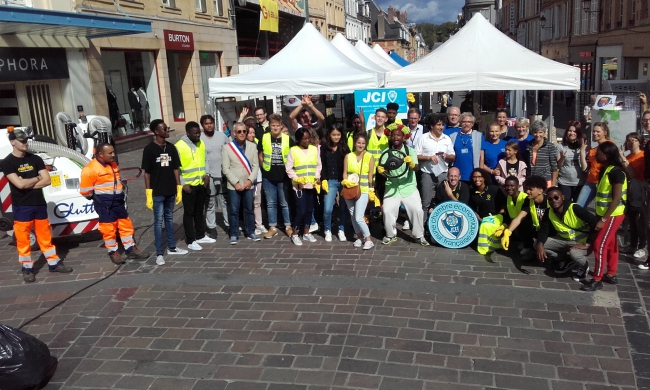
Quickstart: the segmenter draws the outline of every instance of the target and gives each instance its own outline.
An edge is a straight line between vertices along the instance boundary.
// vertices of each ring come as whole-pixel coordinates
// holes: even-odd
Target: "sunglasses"
[[[248,130],[238,130],[234,132],[237,134],[244,133],[248,133]]]

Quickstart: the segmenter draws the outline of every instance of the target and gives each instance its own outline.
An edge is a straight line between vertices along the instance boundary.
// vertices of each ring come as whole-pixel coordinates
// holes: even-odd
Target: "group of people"
[[[432,113],[422,122],[419,110],[409,108],[405,125],[397,116],[399,107],[392,103],[374,112],[374,128],[366,130],[363,111],[351,119],[351,130],[335,124],[324,129],[324,117],[306,94],[290,115],[293,138],[278,114],[267,115],[265,108],[243,109],[229,136],[215,129],[215,119],[209,114],[185,125],[186,132],[176,144],[168,143],[169,127],[159,118],[149,123],[155,139],[143,149],[141,166],[145,173],[146,206],[153,211],[157,265],[165,265],[165,256],[203,250],[201,245],[217,242],[217,207],[221,208],[230,243],[236,245],[241,235],[253,241],[270,239],[283,231],[295,245],[318,241],[313,233],[323,226],[325,241],[348,241],[345,230],[348,217],[354,230],[354,246],[366,250],[374,248],[367,217],[370,208],[381,209],[385,233],[381,244],[396,242],[401,208],[406,211],[401,230],[411,230],[414,240],[424,246],[429,246],[427,220],[435,205],[452,200],[469,204],[480,224],[476,250],[483,255],[499,249],[514,250],[524,259],[536,256],[542,263],[551,256],[556,272],[563,275],[577,267],[574,279],[585,282],[589,269],[587,256],[592,250],[595,256],[593,279],[582,287],[591,291],[602,288],[602,282],[615,283],[619,249],[615,233],[627,214],[632,245],[626,249],[639,259],[646,259],[646,198],[634,199],[635,188],[644,193],[645,173],[644,138],[633,132],[628,135],[625,155],[610,139],[606,122],[593,123],[591,134],[598,147],[589,150],[579,122],[570,122],[561,143],[556,146],[548,140],[545,122],[535,121],[530,127],[527,119],[519,118],[509,128],[507,111],[500,109],[485,134],[474,129],[475,116],[452,105],[445,114]],[[18,251],[25,281],[34,281],[28,242],[33,225],[51,272],[72,272],[57,256],[51,241],[47,212],[41,189],[50,183],[42,159],[27,152],[25,133],[8,133],[14,151],[2,161],[2,169],[11,186]],[[150,256],[136,247],[113,146],[99,143],[94,160],[82,170],[80,193],[93,201],[106,248],[113,263],[121,264],[125,258],[142,259]],[[183,203],[183,228],[187,249],[176,247],[172,217],[175,205]],[[650,134],[650,110],[643,113],[642,126]],[[266,199],[267,226],[262,217],[262,192]],[[596,214],[591,214],[586,208],[595,198]],[[166,227],[167,249],[163,246],[162,223]],[[118,253],[117,234],[126,252]],[[338,202],[338,224],[333,216]],[[647,260],[639,268],[650,268]]]

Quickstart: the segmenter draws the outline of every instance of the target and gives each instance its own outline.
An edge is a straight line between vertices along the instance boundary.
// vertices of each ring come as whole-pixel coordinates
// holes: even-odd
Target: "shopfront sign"
[[[190,32],[177,31],[169,30],[163,30],[165,45],[166,50],[185,51],[193,51],[194,47],[193,34]]]
[[[69,78],[69,74],[65,49],[56,49],[40,48],[36,49],[16,48],[0,48],[0,82],[32,81],[50,79],[65,79]]]

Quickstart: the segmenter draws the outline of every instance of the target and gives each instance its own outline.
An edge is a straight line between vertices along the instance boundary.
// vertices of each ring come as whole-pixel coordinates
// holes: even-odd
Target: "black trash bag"
[[[40,388],[41,383],[49,376],[52,365],[52,359],[49,349],[46,344],[39,340],[35,337],[12,327],[0,324],[0,390],[28,390]]]

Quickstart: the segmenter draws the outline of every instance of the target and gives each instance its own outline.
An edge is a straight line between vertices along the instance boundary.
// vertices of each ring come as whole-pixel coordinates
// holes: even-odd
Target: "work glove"
[[[321,190],[321,184],[315,183],[314,182],[314,187],[316,190],[317,194],[320,194]]]
[[[379,165],[378,167],[377,165],[377,171],[378,173],[383,175],[385,172],[385,168],[383,166]]]
[[[151,210],[153,210],[154,203],[153,200],[153,190],[151,189],[146,189],[146,207]]]
[[[295,179],[294,182],[300,185],[302,185],[306,184],[307,180],[307,178],[305,177],[299,177]]]
[[[325,192],[329,192],[328,189],[328,181],[326,180],[322,180],[321,182],[321,186],[322,188]]]
[[[502,225],[494,232],[494,236],[498,238],[502,236],[505,229],[506,229],[506,224]]]
[[[346,179],[345,179],[340,183],[343,185],[347,188],[352,188],[358,185],[359,184],[350,181]]]
[[[501,239],[501,244],[503,249],[507,251],[509,247],[509,239],[512,233],[511,232],[508,228],[503,231],[503,235]]]
[[[177,185],[177,193],[176,198],[175,205],[178,205],[182,200],[183,186],[181,185]]]
[[[404,163],[408,164],[409,168],[413,169],[415,168],[415,164],[412,160],[411,156],[406,156],[403,161],[404,161]]]
[[[373,189],[369,189],[368,195],[369,197],[369,201],[374,202],[375,207],[379,207],[381,204],[379,199],[375,194],[375,190]]]

